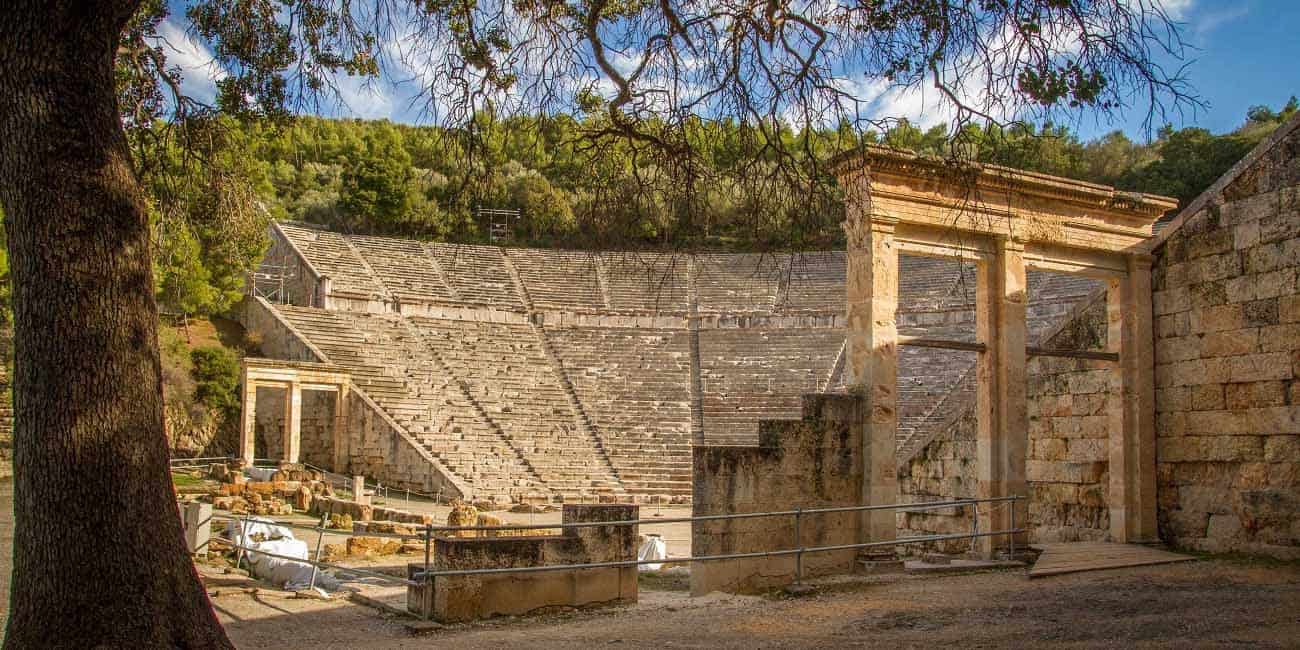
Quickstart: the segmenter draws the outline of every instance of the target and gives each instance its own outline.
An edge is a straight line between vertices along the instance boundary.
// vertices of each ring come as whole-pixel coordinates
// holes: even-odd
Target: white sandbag
[[[663,560],[667,558],[666,544],[660,536],[656,534],[648,534],[645,541],[640,548],[638,552],[638,561],[655,560]],[[639,564],[639,571],[659,571],[663,565],[662,563]]]

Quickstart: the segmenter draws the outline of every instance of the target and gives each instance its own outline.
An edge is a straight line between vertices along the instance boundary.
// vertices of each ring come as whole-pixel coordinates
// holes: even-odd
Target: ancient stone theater
[[[683,503],[692,498],[692,449],[759,445],[760,421],[799,419],[803,394],[859,391],[870,399],[863,500],[885,503],[1013,494],[1029,496],[1023,511],[1033,539],[1143,541],[1159,538],[1205,549],[1294,554],[1299,422],[1294,379],[1300,368],[1297,295],[1296,120],[1291,121],[1163,229],[1152,225],[1173,215],[1174,201],[1076,181],[987,166],[961,168],[892,150],[874,149],[839,161],[838,174],[848,196],[848,250],[781,254],[708,254],[572,251],[443,243],[343,234],[293,222],[272,225],[272,245],[241,315],[263,354],[245,361],[242,457],[299,461],[453,499]],[[932,511],[889,513],[881,525],[905,531],[965,530],[967,514]]]

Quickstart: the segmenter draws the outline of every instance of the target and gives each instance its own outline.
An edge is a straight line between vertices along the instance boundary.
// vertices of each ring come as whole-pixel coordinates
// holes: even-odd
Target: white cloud
[[[1155,0],[1155,4],[1159,5],[1166,13],[1169,17],[1175,20],[1182,20],[1188,15],[1188,11],[1192,8],[1195,0]]]
[[[169,18],[159,24],[158,35],[168,62],[181,68],[183,74],[182,81],[182,90],[188,95],[201,101],[210,102],[215,98],[217,81],[225,78],[229,75],[215,60],[209,49],[203,44],[189,35]]]
[[[1192,21],[1192,32],[1197,41],[1203,41],[1213,31],[1225,24],[1243,17],[1248,13],[1248,7],[1245,3],[1231,6],[1220,6],[1213,10],[1209,10],[1194,17]]]
[[[341,114],[367,119],[393,118],[395,114],[395,104],[386,81],[338,74],[333,81],[338,91],[338,99],[342,106]]]

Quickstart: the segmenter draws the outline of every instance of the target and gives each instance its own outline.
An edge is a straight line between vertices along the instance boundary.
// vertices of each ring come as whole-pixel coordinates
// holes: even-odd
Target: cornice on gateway
[[[1121,191],[1109,186],[990,164],[961,161],[922,155],[911,151],[875,145],[869,145],[861,149],[836,156],[830,160],[830,170],[841,178],[852,173],[866,171],[921,180],[931,180],[966,175],[972,178],[980,189],[1008,191],[1026,196],[1078,203],[1122,217],[1152,221],[1178,205],[1176,199],[1157,195]]]

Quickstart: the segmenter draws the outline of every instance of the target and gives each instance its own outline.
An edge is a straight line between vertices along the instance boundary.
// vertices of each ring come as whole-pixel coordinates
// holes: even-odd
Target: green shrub
[[[194,399],[211,408],[231,413],[239,408],[238,384],[239,380],[239,363],[237,357],[229,350],[222,347],[211,346],[193,349],[191,353],[193,367],[192,372],[195,382]]]

